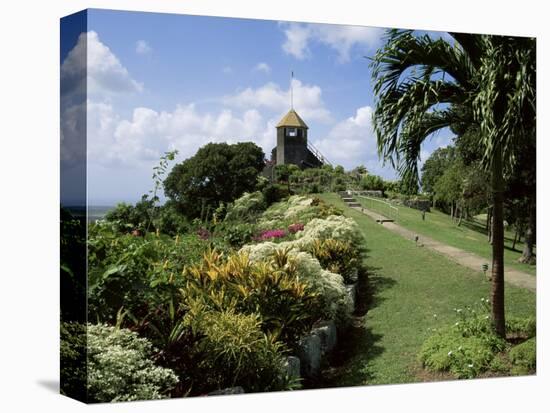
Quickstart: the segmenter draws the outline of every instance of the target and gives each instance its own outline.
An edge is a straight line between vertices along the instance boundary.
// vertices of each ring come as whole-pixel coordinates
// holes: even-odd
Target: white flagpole
[[[290,86],[291,102],[291,109],[293,109],[293,71],[291,71],[291,77]]]

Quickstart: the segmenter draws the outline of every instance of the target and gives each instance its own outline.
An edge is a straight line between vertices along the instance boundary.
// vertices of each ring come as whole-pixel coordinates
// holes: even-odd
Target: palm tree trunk
[[[492,305],[492,319],[495,330],[498,336],[505,338],[505,321],[504,298],[504,239],[503,216],[503,186],[502,167],[502,150],[500,146],[496,148],[492,166],[492,191],[493,199],[492,234],[492,289],[491,293]]]
[[[520,262],[526,263],[530,264],[534,259],[533,248],[534,244],[535,228],[535,213],[534,202],[530,200],[529,207],[529,215],[527,228],[525,236],[525,242]]]
[[[518,234],[520,230],[519,226],[520,226],[519,220],[516,220],[515,231],[514,239],[513,242],[512,246],[512,250],[515,250],[516,245],[518,238]]]

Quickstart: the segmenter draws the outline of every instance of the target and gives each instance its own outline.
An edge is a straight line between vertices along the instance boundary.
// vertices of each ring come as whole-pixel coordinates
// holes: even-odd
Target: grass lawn
[[[451,221],[450,216],[433,209],[425,214],[425,221],[422,220],[420,211],[409,207],[396,205],[399,210],[398,224],[419,234],[478,255],[487,259],[487,263],[491,266],[492,247],[487,241],[484,223],[477,220],[463,220],[460,227]],[[516,243],[516,250],[512,249],[514,233],[505,232],[505,249],[504,254],[505,266],[534,275],[536,274],[536,265],[528,265],[517,262],[523,248],[523,243]],[[358,197],[356,199],[365,206],[377,211],[380,207],[376,207],[379,203],[372,203]],[[379,212],[384,213],[381,209]]]
[[[489,298],[490,285],[480,274],[463,267],[432,251],[415,246],[414,242],[403,238],[377,224],[370,218],[358,212],[345,207],[336,194],[321,194],[321,198],[344,209],[345,215],[355,219],[365,237],[367,250],[367,264],[372,295],[368,313],[351,329],[349,337],[341,344],[331,363],[332,367],[324,372],[322,382],[315,384],[319,387],[347,386],[369,384],[409,383],[435,378],[426,377],[417,360],[417,355],[423,342],[430,334],[430,330],[454,323],[457,319],[454,309],[477,305],[482,297]],[[506,315],[527,316],[535,315],[535,294],[526,290],[506,285]]]

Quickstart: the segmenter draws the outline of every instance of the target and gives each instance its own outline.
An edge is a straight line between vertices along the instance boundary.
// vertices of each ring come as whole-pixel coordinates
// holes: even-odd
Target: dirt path
[[[489,269],[487,274],[490,274],[490,261],[477,255],[442,243],[426,236],[418,235],[418,245],[426,247],[436,251],[446,256],[452,260],[464,266],[480,272],[483,264],[489,264]],[[536,292],[536,277],[532,275],[513,269],[505,269],[505,281],[513,285],[531,290]],[[417,234],[393,222],[384,222],[382,225],[387,229],[396,233],[410,240],[415,240]],[[386,218],[378,214],[363,207],[357,206],[349,206],[354,209],[370,217],[375,220],[385,220]]]

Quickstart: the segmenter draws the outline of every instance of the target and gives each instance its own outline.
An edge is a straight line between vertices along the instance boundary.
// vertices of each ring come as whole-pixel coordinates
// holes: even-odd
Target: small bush
[[[534,337],[536,334],[536,320],[534,317],[524,318],[515,318],[511,317],[506,319],[506,331],[508,335],[514,335],[514,336],[526,338],[526,339]]]
[[[85,325],[78,323],[74,323],[62,322],[60,328],[60,362],[61,366],[60,373],[60,381],[61,393],[68,396],[83,401],[87,401],[86,382],[86,348],[87,342]]]
[[[155,207],[154,203],[145,196],[144,196],[142,200],[134,205],[124,203],[120,203],[113,209],[107,212],[105,216],[105,220],[112,223],[118,232],[125,233],[129,233],[135,230],[143,232],[153,227],[152,218]]]
[[[152,346],[145,338],[139,338],[137,334],[125,329],[119,329],[105,325],[88,325],[88,401],[93,402],[106,402],[157,399],[165,398],[178,381],[177,377],[171,370],[157,366],[150,360],[153,350]]]
[[[512,348],[509,352],[509,357],[511,361],[516,367],[516,373],[528,373],[534,371],[536,368],[536,337],[532,337],[532,338]]]
[[[245,244],[251,242],[253,238],[256,231],[254,224],[240,223],[242,224],[224,226],[222,230],[223,236],[224,241],[234,248],[240,248]]]
[[[195,334],[201,337],[198,344],[202,357],[199,363],[203,374],[199,376],[203,383],[199,384],[207,391],[240,385],[248,392],[261,391],[273,391],[286,389],[289,384],[282,371],[283,359],[283,348],[281,343],[277,341],[273,335],[263,333],[261,327],[261,316],[257,314],[241,314],[231,309],[222,311],[202,312],[197,318],[191,310],[187,319]]]
[[[489,316],[484,311],[480,314],[473,309],[469,308],[465,311],[461,309],[456,310],[459,320],[452,326],[443,329],[427,339],[422,346],[419,354],[419,358],[425,367],[434,371],[448,371],[460,378],[472,378],[489,369],[496,354],[505,349],[506,342],[495,334]],[[482,309],[487,310],[488,300],[482,299]]]
[[[277,184],[270,184],[263,188],[262,191],[267,207],[286,198],[290,197],[290,194],[287,187],[283,185]]]
[[[168,201],[163,206],[159,207],[158,217],[156,223],[161,233],[172,236],[184,234],[190,230],[191,225],[185,216],[177,210],[176,205],[172,201]]]
[[[451,329],[431,337],[423,344],[420,354],[420,358],[424,366],[433,371],[449,371],[455,374],[460,378],[473,378],[489,368],[494,356],[495,349],[490,344],[484,337],[477,337],[473,336],[465,337],[454,329]]]

